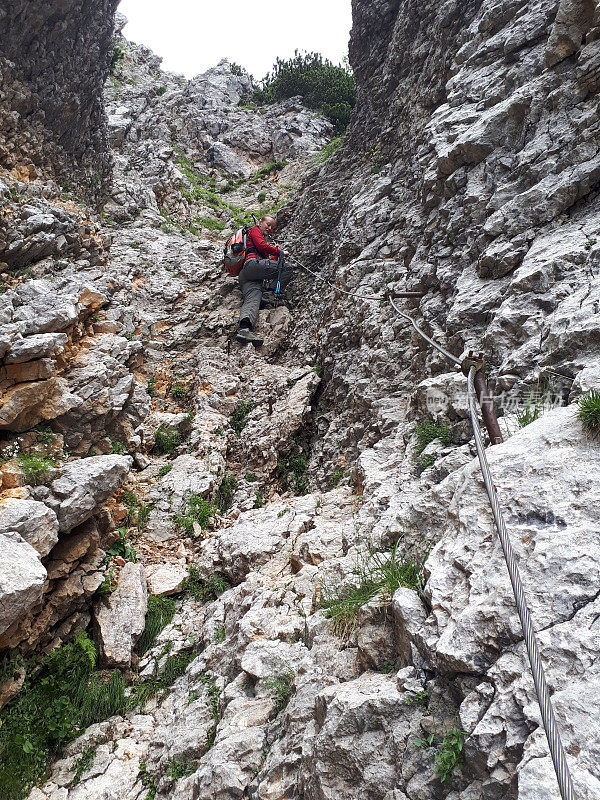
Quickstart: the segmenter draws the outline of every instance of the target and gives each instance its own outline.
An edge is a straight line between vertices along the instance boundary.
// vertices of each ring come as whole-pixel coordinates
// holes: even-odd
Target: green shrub
[[[323,163],[333,155],[342,145],[344,141],[344,136],[343,135],[334,138],[323,147],[316,156],[316,163]]]
[[[81,776],[92,767],[96,752],[96,748],[92,746],[88,746],[84,750],[79,758],[75,759],[73,763],[74,775],[72,785],[75,786],[80,782]]]
[[[175,614],[175,603],[173,599],[161,595],[149,597],[145,621],[145,628],[137,643],[137,651],[138,655],[143,656],[153,645],[160,632],[171,622]]]
[[[18,456],[18,462],[28,484],[34,486],[41,485],[47,482],[51,475],[51,473],[55,466],[55,462],[51,457],[26,453],[20,453]]]
[[[600,436],[600,390],[592,389],[590,391],[578,398],[577,403],[579,407],[578,413],[578,417],[587,432],[595,438]]]
[[[234,495],[238,487],[238,482],[234,475],[226,474],[223,478],[215,496],[215,505],[222,514],[226,513],[232,506]]]
[[[192,596],[196,600],[205,603],[212,602],[225,591],[229,588],[229,584],[222,576],[212,573],[206,580],[202,578],[198,566],[190,565],[189,574],[184,584],[184,591]]]
[[[258,202],[261,203],[265,202],[266,198],[266,193],[264,192],[260,192],[257,197]]]
[[[158,474],[159,479],[161,479],[167,475],[172,469],[172,465],[170,464],[165,464],[160,467]]]
[[[161,96],[165,94],[167,91],[167,87],[165,86],[161,86],[157,88],[156,92],[157,96]]]
[[[417,443],[413,455],[413,460],[417,467],[422,470],[432,465],[435,461],[433,454],[422,456],[422,452],[434,439],[439,439],[444,446],[448,446],[451,442],[452,436],[451,430],[445,423],[441,422],[437,423],[430,420],[425,420],[417,424],[416,429]]]
[[[2,765],[0,772],[0,796],[5,800],[18,800],[27,794],[32,787],[45,776],[49,760],[58,754],[63,745],[75,738],[89,725],[106,718],[105,713],[124,707],[124,682],[120,673],[114,673],[108,684],[95,674],[96,650],[87,634],[81,633],[74,640],[35,662],[28,662],[25,682],[19,694],[0,712],[0,761]]]
[[[226,630],[225,626],[221,626],[214,630],[213,639],[214,643],[221,643],[225,640],[226,636]]]
[[[190,391],[190,387],[187,383],[182,381],[177,381],[179,382],[175,382],[171,388],[171,395],[178,399],[186,398]]]
[[[262,508],[264,505],[264,491],[262,488],[258,490],[253,507],[255,509]]]
[[[389,553],[372,552],[366,560],[358,564],[354,572],[358,579],[356,584],[344,586],[334,590],[324,587],[320,605],[325,611],[325,616],[331,620],[333,631],[345,639],[354,629],[358,613],[361,607],[377,597],[389,602],[397,588],[406,587],[421,593],[423,582],[423,561],[416,561],[410,557],[400,557],[398,553],[399,543],[398,541]]]
[[[170,454],[174,452],[181,442],[181,435],[179,431],[175,429],[170,429],[161,422],[155,434],[155,439],[153,449],[154,455]]]
[[[283,159],[282,161],[276,161],[268,163],[252,174],[251,178],[252,182],[257,182],[267,177],[272,173],[277,171],[281,171],[289,163]],[[260,202],[260,195],[259,198],[259,203]]]
[[[121,442],[111,439],[111,447],[109,453],[112,454],[117,454],[122,455],[127,454],[127,447]]]
[[[56,435],[49,426],[40,424],[38,424],[35,428],[36,437],[38,442],[45,445],[51,444],[54,440]]]
[[[522,412],[517,412],[517,419],[518,425],[522,428],[539,418],[544,407],[538,403],[533,403],[529,400]]]
[[[174,520],[175,524],[182,528],[188,535],[193,535],[193,530],[194,522],[198,523],[203,530],[208,530],[210,521],[218,514],[218,508],[209,501],[194,493],[187,498],[186,503],[182,512],[174,516]]]
[[[133,546],[127,536],[127,528],[117,528],[118,538],[106,551],[107,555],[112,556],[120,556],[126,560],[135,563],[136,561],[136,552]]]
[[[254,91],[253,100],[260,104],[277,102],[301,94],[305,106],[319,111],[329,117],[338,133],[343,131],[349,123],[351,110],[355,102],[354,76],[343,66],[337,66],[317,53],[302,53],[296,51],[295,56],[288,60],[277,59],[270,74],[263,79],[261,88]]]
[[[231,74],[240,77],[244,75],[245,71],[240,65],[235,62],[231,62],[230,65],[230,70]]]
[[[436,773],[443,785],[449,783],[454,769],[464,761],[464,741],[466,733],[455,726],[446,734],[439,747],[435,757]]]
[[[284,455],[280,454],[278,458],[278,475],[284,487],[292,490],[296,495],[300,496],[308,493],[308,479],[306,473],[307,469],[308,451],[307,445],[299,439],[295,439],[289,452]]]
[[[239,435],[245,426],[247,417],[251,411],[255,408],[256,404],[252,401],[240,401],[236,406],[231,417],[230,424],[233,430]]]
[[[331,490],[337,488],[340,482],[344,475],[343,470],[336,470],[332,475],[330,479],[329,488]]]
[[[190,222],[189,227],[191,233],[197,236],[201,235],[202,230],[213,230],[222,231],[226,227],[224,223],[219,220],[209,217],[203,217],[197,216]]]
[[[282,710],[287,704],[292,694],[294,677],[295,677],[293,670],[286,670],[282,672],[265,679],[264,684],[265,688],[272,690],[274,694],[276,706],[278,710]]]
[[[167,763],[166,775],[173,781],[177,781],[182,778],[190,776],[196,771],[197,767],[196,762],[184,759],[170,759]]]

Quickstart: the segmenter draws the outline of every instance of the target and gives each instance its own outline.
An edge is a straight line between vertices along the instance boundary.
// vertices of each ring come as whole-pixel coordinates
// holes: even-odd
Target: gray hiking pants
[[[248,320],[252,329],[255,326],[258,316],[262,294],[262,280],[271,280],[276,281],[278,273],[278,267],[277,262],[272,260],[251,258],[246,261],[242,270],[239,275],[239,280],[243,297],[243,301],[239,321]],[[285,288],[292,276],[292,267],[284,262],[281,275],[281,289]]]

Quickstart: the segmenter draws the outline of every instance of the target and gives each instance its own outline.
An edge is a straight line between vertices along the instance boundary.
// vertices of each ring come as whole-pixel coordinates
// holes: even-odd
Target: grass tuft
[[[192,536],[194,531],[194,523],[199,524],[202,530],[208,530],[211,521],[217,514],[219,509],[214,504],[194,493],[187,498],[185,506],[182,512],[175,515],[173,519],[174,523],[184,530],[188,535]]]
[[[579,408],[578,413],[578,418],[582,423],[584,428],[592,437],[597,438],[600,434],[600,390],[592,389],[590,391],[578,398],[577,403]]]
[[[239,435],[245,426],[247,417],[256,405],[253,401],[240,401],[236,406],[231,417],[230,424],[233,430]]]
[[[184,591],[189,594],[196,600],[205,603],[212,602],[225,591],[230,587],[225,578],[217,574],[211,574],[207,579],[203,579],[197,565],[191,565],[189,571],[188,577],[184,584]]]
[[[144,630],[137,643],[137,652],[141,657],[153,646],[159,634],[173,619],[175,612],[175,603],[171,598],[161,595],[149,597]]]
[[[170,429],[161,423],[158,428],[155,434],[155,439],[153,449],[154,455],[172,454],[181,443],[181,435],[179,431]]]
[[[397,588],[406,587],[421,593],[423,585],[423,561],[416,561],[409,557],[401,557],[398,553],[399,541],[390,552],[373,552],[363,562],[358,564],[355,571],[358,580],[355,585],[344,586],[335,590],[324,590],[321,602],[321,608],[325,609],[325,616],[331,620],[333,631],[343,638],[347,638],[355,628],[358,614],[361,607],[377,597],[389,601]]]
[[[288,703],[293,691],[294,673],[291,669],[289,669],[265,679],[264,684],[265,688],[272,690],[274,694],[275,703],[278,710],[285,708]]]

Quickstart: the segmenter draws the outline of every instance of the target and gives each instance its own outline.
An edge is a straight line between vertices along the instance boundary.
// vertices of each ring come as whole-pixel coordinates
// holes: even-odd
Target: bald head
[[[268,235],[274,230],[276,226],[276,222],[275,218],[271,215],[264,215],[259,221],[259,225],[262,230],[264,234]]]

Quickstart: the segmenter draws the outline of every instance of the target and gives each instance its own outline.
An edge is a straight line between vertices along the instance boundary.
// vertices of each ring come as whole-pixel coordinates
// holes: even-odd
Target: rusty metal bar
[[[501,444],[504,440],[500,430],[494,407],[493,400],[490,395],[485,380],[485,358],[482,353],[475,357],[471,350],[468,355],[463,361],[461,365],[461,369],[464,375],[468,377],[470,369],[473,365],[476,370],[474,377],[474,386],[481,409],[483,420],[489,436],[491,445]]]

